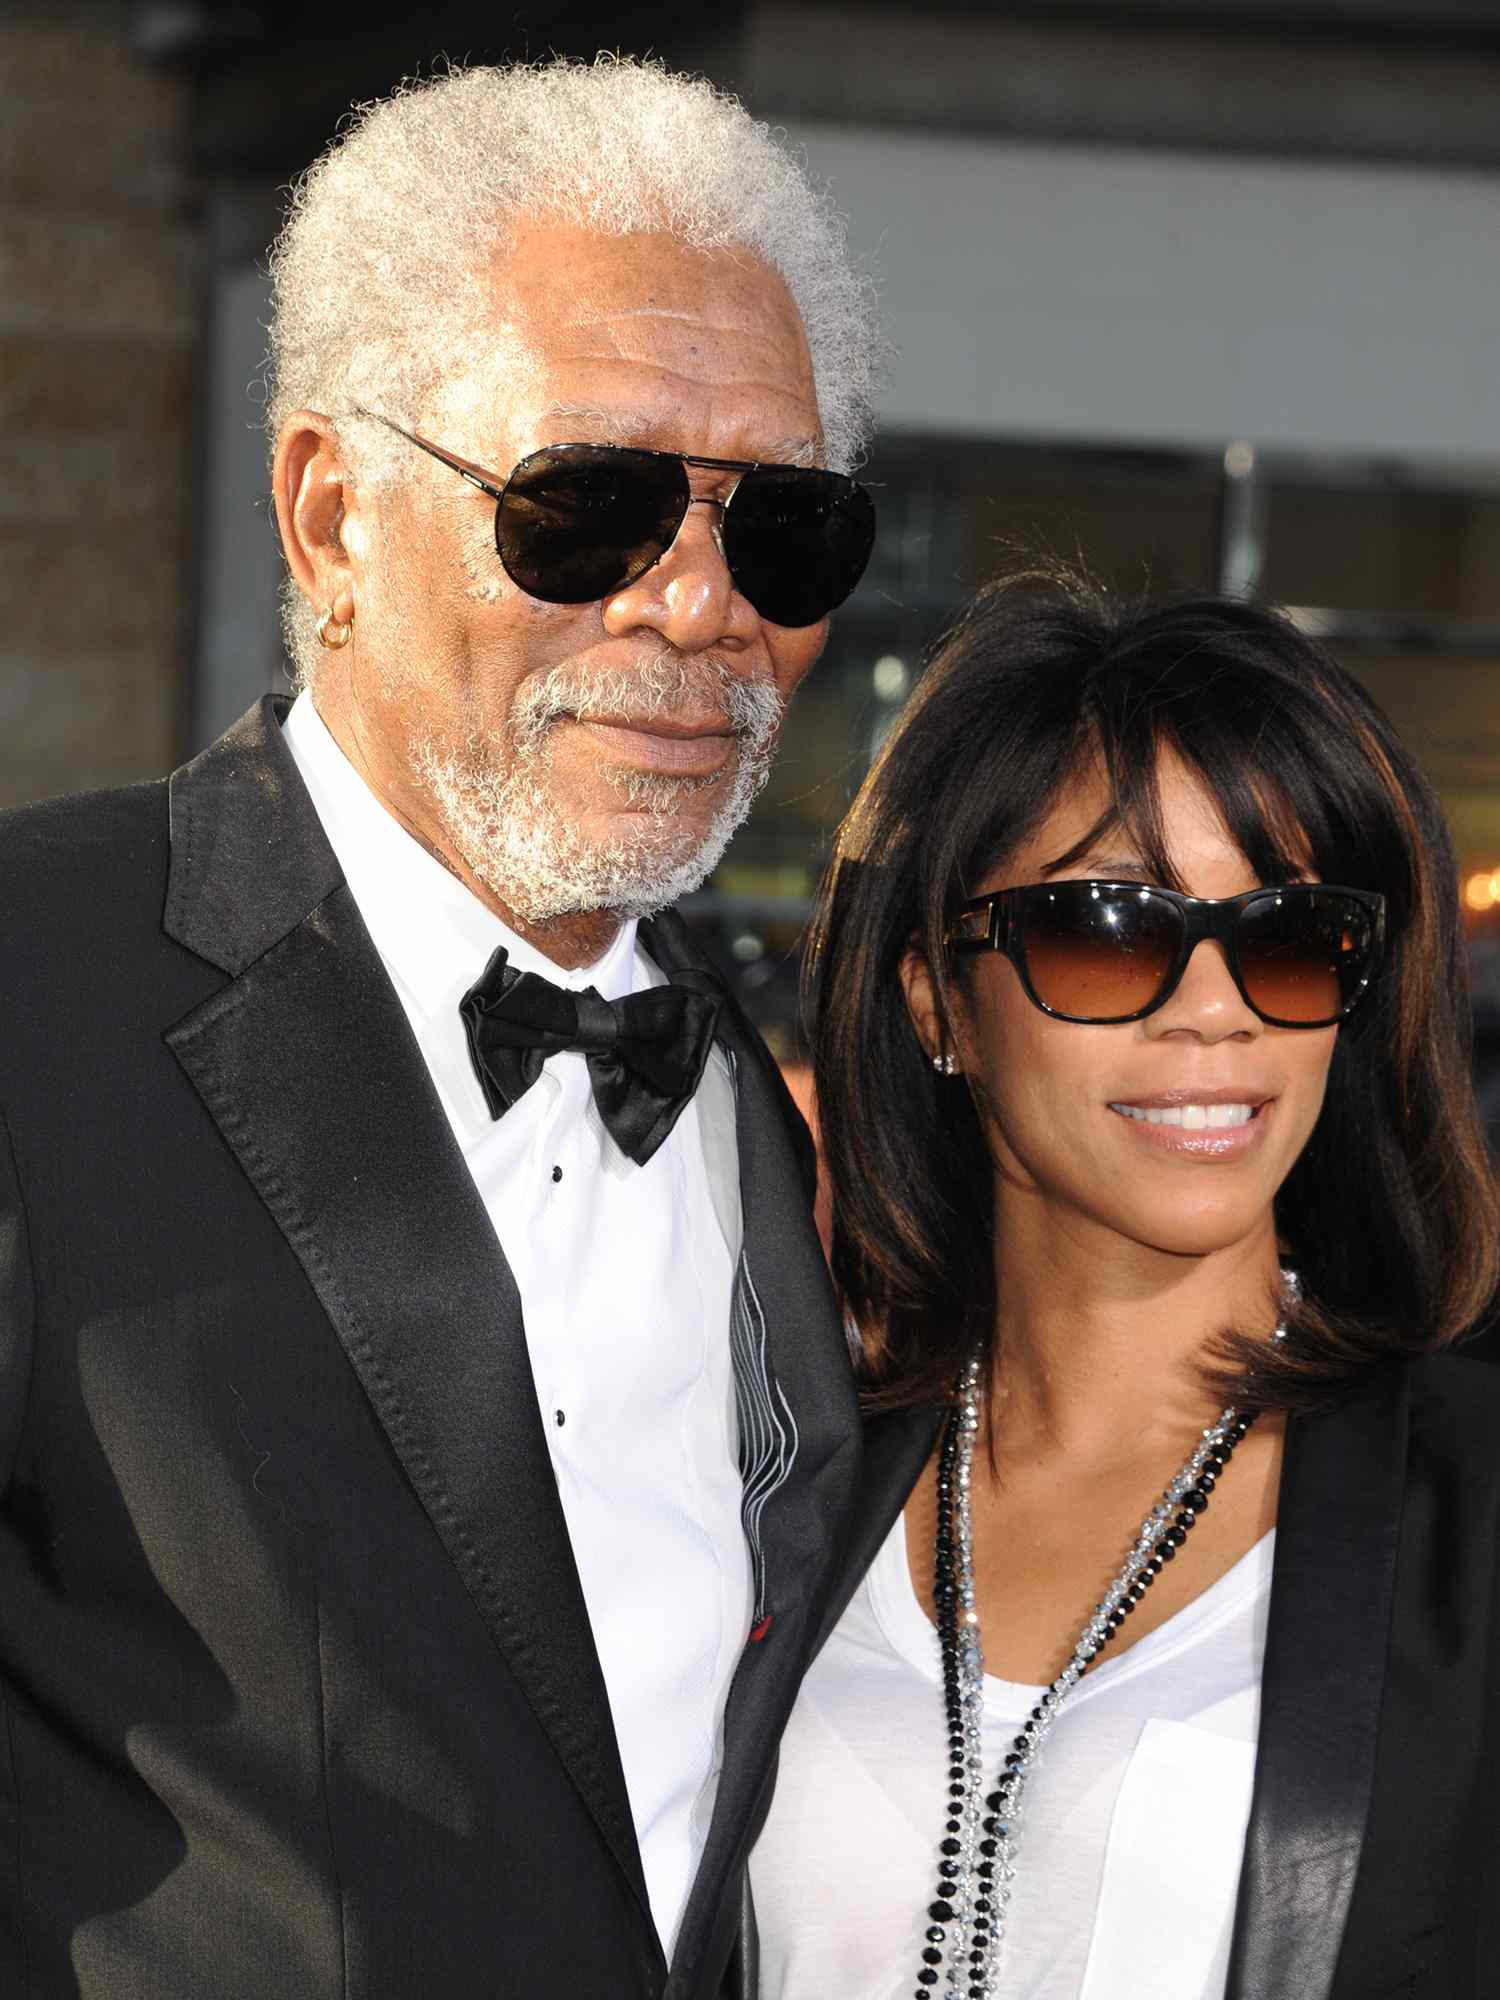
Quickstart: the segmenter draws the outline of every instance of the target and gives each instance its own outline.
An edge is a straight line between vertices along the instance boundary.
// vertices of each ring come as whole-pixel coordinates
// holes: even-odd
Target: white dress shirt
[[[742,1526],[729,1320],[740,1242],[732,1080],[716,1047],[697,1097],[644,1168],[624,1157],[599,1121],[582,1053],[552,1055],[535,1084],[498,1121],[491,1118],[470,1061],[458,1003],[502,944],[512,965],[574,990],[591,985],[609,1000],[665,982],[627,922],[596,964],[567,972],[516,936],[385,811],[340,749],[304,692],[283,725],[286,739],[366,927],[385,966],[518,1287],[537,1398],[609,1699],[656,1927],[669,1955],[698,1863],[717,1785],[724,1699],[751,1617],[750,1561]]]
[[[1099,1661],[1069,1698],[1029,1781],[999,1979],[1006,2000],[1222,2000],[1252,1787],[1275,1532],[1196,1599],[1118,1656]],[[946,1741],[938,1638],[913,1591],[904,1520],[900,1517],[804,1683],[782,1744],[776,1795],[750,1867],[761,1945],[761,2000],[906,2000],[915,1990],[946,1807]],[[985,1676],[982,1724],[987,1772],[995,1772],[1042,1690]]]

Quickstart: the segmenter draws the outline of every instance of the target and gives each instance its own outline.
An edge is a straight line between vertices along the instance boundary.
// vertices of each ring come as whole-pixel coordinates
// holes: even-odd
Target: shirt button
[[[554,1411],[554,1423],[559,1428],[564,1427],[566,1420],[564,1409],[559,1408]]]
[[[554,1183],[560,1183],[563,1177],[563,1171],[561,1165],[554,1165],[551,1170],[551,1178]]]

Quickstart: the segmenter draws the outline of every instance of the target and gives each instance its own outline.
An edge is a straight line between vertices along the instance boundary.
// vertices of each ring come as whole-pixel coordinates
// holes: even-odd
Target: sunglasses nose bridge
[[[1201,1034],[1210,1030],[1214,1039],[1225,1033],[1260,1032],[1260,1017],[1247,995],[1234,944],[1235,907],[1228,905],[1184,910],[1184,931],[1176,964],[1147,1024],[1159,1035],[1179,1026]],[[1199,953],[1204,945],[1211,947],[1208,967],[1204,966]],[[1225,1007],[1231,1015],[1244,1017],[1225,1027]]]
[[[714,646],[750,641],[758,615],[739,591],[726,556],[721,528],[722,506],[717,495],[686,492],[672,536],[626,586],[604,597],[603,614],[607,630],[627,630],[634,626],[648,626],[680,653],[695,653]]]

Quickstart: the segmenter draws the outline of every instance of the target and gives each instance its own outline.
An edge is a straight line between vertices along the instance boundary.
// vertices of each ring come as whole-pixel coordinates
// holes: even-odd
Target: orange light
[[[1488,911],[1500,901],[1500,869],[1493,871],[1482,871],[1469,875],[1464,886],[1464,899],[1468,908],[1477,912]]]

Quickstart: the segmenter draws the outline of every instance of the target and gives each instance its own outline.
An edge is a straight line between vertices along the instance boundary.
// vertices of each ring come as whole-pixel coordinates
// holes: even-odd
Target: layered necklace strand
[[[1146,1518],[1116,1577],[1086,1623],[1061,1674],[1041,1694],[1007,1753],[993,1788],[984,1796],[982,1729],[984,1668],[974,1576],[971,1489],[974,1442],[979,1430],[983,1364],[977,1355],[965,1366],[938,1463],[935,1591],[948,1743],[948,1809],[914,2000],[929,2000],[941,1977],[948,1990],[941,2000],[991,2000],[998,1992],[998,1963],[1005,1936],[1027,1780],[1057,1716],[1078,1682],[1184,1542],[1253,1418],[1228,1407],[1209,1429]]]

